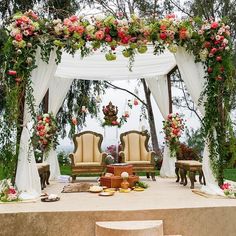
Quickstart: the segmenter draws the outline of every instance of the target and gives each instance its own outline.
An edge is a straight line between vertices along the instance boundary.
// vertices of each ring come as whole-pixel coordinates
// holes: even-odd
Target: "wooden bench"
[[[180,160],[175,162],[175,172],[177,176],[177,178],[176,182],[179,182],[180,178],[181,178],[180,184],[183,184],[185,187],[187,184],[187,172],[189,172],[189,176],[191,183],[191,184],[190,188],[193,189],[194,187],[194,182],[196,182],[195,176],[197,171],[199,174],[199,180],[200,184],[202,184],[206,185],[205,180],[204,174],[202,168],[202,163],[198,162],[200,161],[184,160]],[[180,177],[179,175],[180,172]],[[202,181],[203,178],[203,183]]]
[[[36,166],[37,164],[38,172],[40,177],[41,187],[42,191],[46,186],[46,184],[49,185],[50,169],[50,165],[45,163],[37,163]]]

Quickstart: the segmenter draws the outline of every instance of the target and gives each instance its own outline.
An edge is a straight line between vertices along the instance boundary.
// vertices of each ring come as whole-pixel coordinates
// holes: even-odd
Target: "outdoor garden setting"
[[[4,0],[1,7],[0,75],[0,216],[3,235],[80,235],[147,235],[234,235],[236,227],[228,222],[235,217],[236,191],[235,81],[235,3],[219,1],[206,2],[197,0],[186,2],[164,1],[69,1],[62,3],[55,1],[30,1],[29,5],[21,1],[14,1],[9,5]],[[59,228],[60,222],[64,222],[65,227]],[[206,227],[201,226],[208,222]]]

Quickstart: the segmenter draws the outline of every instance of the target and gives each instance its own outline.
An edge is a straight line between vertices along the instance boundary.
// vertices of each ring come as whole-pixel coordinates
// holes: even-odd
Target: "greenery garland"
[[[125,47],[123,55],[131,58],[131,65],[136,53],[146,53],[148,43],[153,43],[154,47],[154,54],[160,53],[167,47],[173,54],[178,50],[178,46],[184,47],[187,51],[195,56],[196,62],[203,62],[206,74],[205,77],[205,86],[201,96],[200,102],[204,104],[205,108],[205,116],[203,120],[205,137],[209,138],[210,157],[213,168],[219,180],[222,179],[222,167],[225,163],[226,157],[225,143],[232,140],[232,129],[229,115],[232,105],[232,100],[235,89],[234,70],[232,62],[232,45],[229,26],[222,21],[203,21],[200,19],[186,19],[182,21],[178,21],[171,15],[157,21],[142,20],[135,16],[131,17],[130,21],[116,19],[112,16],[107,16],[103,18],[92,18],[89,20],[82,17],[72,16],[61,21],[60,19],[53,20],[41,19],[31,10],[23,14],[19,13],[13,16],[11,23],[7,29],[9,37],[4,46],[4,68],[2,71],[1,82],[3,85],[6,96],[6,110],[4,119],[3,132],[1,139],[7,140],[7,134],[15,128],[18,123],[19,109],[18,99],[20,95],[25,93],[26,101],[31,111],[33,118],[35,114],[33,107],[34,101],[32,94],[32,90],[31,83],[29,79],[32,71],[37,65],[35,63],[35,54],[37,47],[40,47],[42,59],[48,61],[52,49],[56,47],[57,57],[57,62],[59,63],[63,50],[73,55],[76,51],[80,51],[82,57],[90,54],[91,52],[100,48],[107,51],[106,56],[107,60],[112,60],[116,59],[115,49],[121,45]]]

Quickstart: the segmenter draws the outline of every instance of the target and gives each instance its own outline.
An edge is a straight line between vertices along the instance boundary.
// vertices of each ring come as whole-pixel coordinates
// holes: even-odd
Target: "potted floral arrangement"
[[[176,156],[176,154],[179,148],[179,140],[184,130],[184,122],[180,115],[177,113],[172,113],[168,115],[166,120],[164,121],[163,122],[163,130],[165,134],[165,142],[170,149],[171,155],[172,156]]]
[[[226,182],[227,183],[224,183],[221,187],[221,188],[223,191],[225,195],[226,196],[230,198],[236,198],[236,186],[232,185],[231,184]]]
[[[19,201],[19,193],[16,189],[12,184],[10,179],[5,179],[1,181],[0,182],[0,201],[4,202],[8,202]]]
[[[32,138],[32,142],[35,148],[40,150],[45,154],[47,155],[51,149],[51,148],[55,148],[58,143],[57,140],[58,137],[57,132],[57,124],[55,119],[53,115],[51,114],[44,114],[42,115],[38,115],[37,118],[37,122],[34,128],[33,136]]]

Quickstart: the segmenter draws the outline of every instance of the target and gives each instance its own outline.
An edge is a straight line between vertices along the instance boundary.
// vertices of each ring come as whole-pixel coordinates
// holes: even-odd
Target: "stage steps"
[[[96,222],[96,236],[126,236],[148,236],[146,235],[153,236],[164,236],[163,233],[163,221],[161,220],[148,220],[144,221],[112,221]]]

